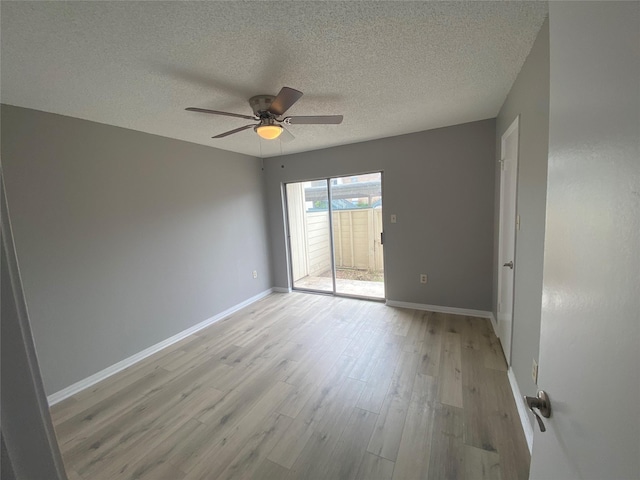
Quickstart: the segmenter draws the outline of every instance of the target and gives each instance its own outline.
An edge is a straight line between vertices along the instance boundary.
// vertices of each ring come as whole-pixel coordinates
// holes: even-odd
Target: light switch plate
[[[391,214],[390,219],[391,223],[393,224],[397,223],[397,218],[396,214]]]

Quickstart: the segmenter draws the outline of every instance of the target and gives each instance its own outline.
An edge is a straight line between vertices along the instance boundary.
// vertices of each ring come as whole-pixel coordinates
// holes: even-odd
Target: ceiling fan
[[[253,128],[260,137],[269,140],[278,138],[282,135],[281,139],[286,141],[294,138],[292,134],[285,129],[283,125],[308,124],[340,124],[343,119],[343,115],[305,116],[290,116],[281,118],[288,109],[304,94],[300,91],[284,86],[276,96],[268,95],[258,95],[250,98],[249,103],[255,116],[245,115],[227,112],[191,107],[185,109],[191,111],[219,115],[234,117],[257,121],[257,124],[249,124],[217,135],[211,138],[222,138],[248,129]]]

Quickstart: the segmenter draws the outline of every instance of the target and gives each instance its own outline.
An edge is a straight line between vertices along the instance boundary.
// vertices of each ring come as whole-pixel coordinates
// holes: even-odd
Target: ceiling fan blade
[[[324,116],[296,116],[286,117],[282,122],[287,125],[300,124],[338,124],[342,123],[343,119],[343,115],[328,115]]]
[[[211,138],[217,139],[215,138],[222,138],[247,129],[252,128],[256,125],[250,124],[252,125],[246,125],[217,135]]]
[[[245,115],[227,112],[205,109],[194,107],[189,107],[184,110],[190,111],[212,114],[242,118],[252,120],[258,120],[256,117],[252,116]]]
[[[287,129],[283,127],[281,135],[278,137],[280,138],[282,142],[289,142],[294,140],[295,136],[290,133]]]
[[[303,93],[297,90],[287,87],[283,87],[278,94],[271,104],[268,110],[271,113],[277,116],[283,115],[303,94]]]

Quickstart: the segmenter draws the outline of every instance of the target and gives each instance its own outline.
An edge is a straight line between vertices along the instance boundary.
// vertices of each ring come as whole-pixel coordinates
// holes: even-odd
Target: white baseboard
[[[515,400],[521,423],[523,428],[530,454],[532,453],[533,441],[533,429],[528,416],[528,412],[514,374],[513,370],[510,366],[507,372],[509,381]]]
[[[394,307],[408,308],[410,309],[432,311],[430,312],[446,313],[458,315],[471,316],[492,319],[492,312],[478,310],[432,305],[414,303],[391,300],[387,300],[386,305]]]
[[[274,288],[264,291],[221,312],[216,315],[174,335],[127,358],[65,388],[48,396],[47,399],[50,406],[55,404],[111,376],[155,353],[211,325],[216,322],[225,318],[239,310],[259,300],[278,290]]]
[[[280,293],[290,293],[292,292],[291,288],[285,287],[273,287],[272,290],[273,292]]]

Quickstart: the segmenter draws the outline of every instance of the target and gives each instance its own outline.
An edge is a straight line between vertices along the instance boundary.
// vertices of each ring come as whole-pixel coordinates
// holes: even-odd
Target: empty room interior
[[[639,238],[640,226],[640,2],[252,2],[1,2],[2,329],[1,334],[2,478],[34,480],[361,479],[548,480],[640,478],[640,423],[636,403],[640,393]]]

